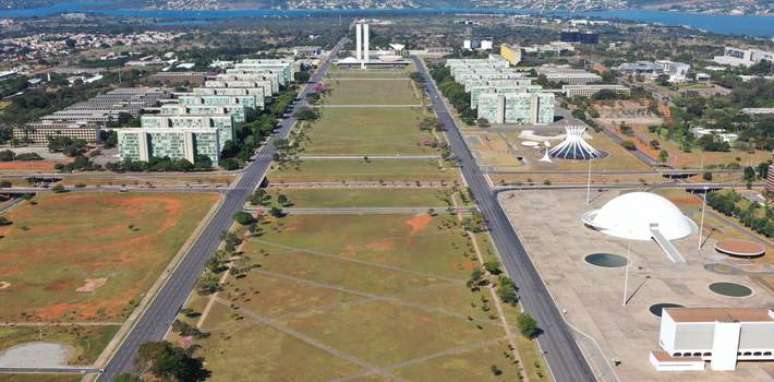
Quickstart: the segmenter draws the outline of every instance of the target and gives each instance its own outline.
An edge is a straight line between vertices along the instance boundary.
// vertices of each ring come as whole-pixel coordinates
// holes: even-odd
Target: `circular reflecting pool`
[[[612,268],[625,266],[628,263],[625,257],[619,255],[604,253],[597,253],[586,256],[585,261],[588,263],[596,266]]]
[[[681,308],[685,306],[683,306],[678,304],[670,303],[658,303],[660,304],[655,304],[649,307],[649,311],[654,315],[658,317],[662,317],[662,310],[666,308]]]
[[[709,289],[714,292],[721,295],[731,297],[745,297],[751,295],[753,291],[748,287],[740,284],[727,282],[720,282],[709,285]]]

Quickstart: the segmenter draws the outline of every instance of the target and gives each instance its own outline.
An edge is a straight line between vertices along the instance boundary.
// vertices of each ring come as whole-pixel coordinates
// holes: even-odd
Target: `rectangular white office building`
[[[725,371],[735,370],[737,361],[774,361],[774,307],[765,308],[666,308],[662,313],[659,337],[659,345],[664,351],[651,353],[651,363],[659,370],[667,371],[702,370],[705,362],[709,361],[712,370]]]

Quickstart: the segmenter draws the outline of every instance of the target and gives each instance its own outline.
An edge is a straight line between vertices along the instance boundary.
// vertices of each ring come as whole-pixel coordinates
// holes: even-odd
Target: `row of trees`
[[[706,195],[708,205],[725,215],[734,217],[739,219],[741,223],[759,233],[769,238],[774,237],[774,210],[766,206],[761,207],[758,203],[750,202],[745,208],[741,207],[742,197],[733,190],[729,192],[711,192]]]
[[[470,107],[470,94],[465,92],[464,86],[456,82],[451,76],[450,69],[441,65],[436,65],[431,68],[430,73],[438,86],[439,89],[454,107],[459,114],[462,121],[468,125],[474,125],[476,118],[476,113]]]
[[[0,153],[0,162],[21,161],[36,161],[44,159],[36,153],[22,153],[18,154],[10,150],[2,150]]]
[[[193,163],[185,159],[172,159],[168,157],[159,158],[157,157],[150,158],[147,162],[143,161],[135,161],[128,158],[119,162],[111,162],[106,164],[105,167],[108,170],[121,173],[124,172],[166,172],[175,171],[182,172],[207,171],[212,169],[212,162],[209,157],[202,155],[198,155]]]

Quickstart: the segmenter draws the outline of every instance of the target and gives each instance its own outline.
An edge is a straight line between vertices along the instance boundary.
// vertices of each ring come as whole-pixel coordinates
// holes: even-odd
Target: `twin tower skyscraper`
[[[369,24],[365,23],[356,23],[356,58],[364,67],[369,61]]]

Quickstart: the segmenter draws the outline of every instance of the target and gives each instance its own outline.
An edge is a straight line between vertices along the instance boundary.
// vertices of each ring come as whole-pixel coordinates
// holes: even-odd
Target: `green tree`
[[[636,150],[636,145],[630,140],[625,140],[621,142],[621,146],[623,147],[627,150],[632,151]]]
[[[181,381],[192,382],[203,381],[209,376],[210,372],[203,367],[203,359],[192,356],[193,349],[184,349],[169,342],[165,341],[159,341],[157,342],[148,342],[141,345],[138,350],[136,362],[138,370],[143,373],[148,373],[161,380]]]
[[[143,382],[141,378],[135,375],[127,373],[124,373],[117,375],[113,382]]]
[[[669,157],[669,153],[665,150],[661,150],[658,157],[660,162],[665,163],[668,161]]]
[[[536,337],[540,332],[537,321],[533,318],[527,313],[520,313],[517,318],[517,325],[521,334],[526,337],[531,339]]]
[[[487,271],[488,272],[494,275],[498,275],[503,272],[500,268],[500,265],[498,261],[494,260],[493,261],[489,261],[484,263],[484,267]]]
[[[269,213],[273,216],[277,218],[280,218],[285,216],[284,210],[283,212],[282,208],[281,208],[274,206],[270,208]]]
[[[751,182],[755,180],[757,175],[755,169],[749,166],[748,166],[744,168],[744,180],[747,182]]]
[[[500,299],[504,302],[515,306],[518,302],[518,295],[517,293],[518,289],[514,282],[510,278],[506,276],[500,276],[498,285],[496,293]]]
[[[277,197],[277,203],[284,207],[288,207],[292,205],[292,204],[286,195],[282,194],[279,194]]]
[[[238,211],[238,212],[234,214],[234,220],[238,222],[240,224],[244,226],[249,225],[253,223],[255,223],[255,218],[250,214],[246,212],[242,211]]]

